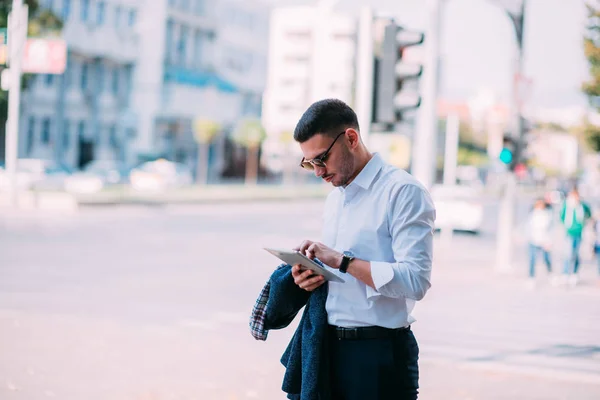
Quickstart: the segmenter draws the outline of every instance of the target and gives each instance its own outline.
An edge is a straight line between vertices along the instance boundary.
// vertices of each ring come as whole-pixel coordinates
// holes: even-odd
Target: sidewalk
[[[580,284],[574,287],[564,285],[554,286],[549,281],[545,270],[540,262],[535,288],[530,287],[527,276],[528,264],[523,244],[516,245],[513,265],[505,271],[497,271],[495,267],[494,237],[472,237],[459,235],[444,249],[438,240],[432,279],[432,287],[425,299],[416,306],[413,314],[417,319],[414,330],[421,347],[422,392],[423,398],[506,400],[513,399],[600,399],[600,289],[595,260],[587,260],[582,264]],[[556,273],[562,273],[561,260],[556,259]]]
[[[231,202],[272,201],[287,201],[303,199],[324,199],[331,190],[331,186],[323,184],[283,185],[250,185],[237,184],[233,185],[218,185],[194,186],[158,192],[151,192],[137,191],[127,187],[115,187],[92,194],[72,194],[65,192],[21,192],[18,197],[19,211],[31,211],[35,210],[50,211],[75,211],[79,208],[88,207],[101,207],[123,205],[143,205],[154,206],[188,204],[201,204]],[[0,193],[0,214],[15,213],[8,206],[9,202],[6,193]]]

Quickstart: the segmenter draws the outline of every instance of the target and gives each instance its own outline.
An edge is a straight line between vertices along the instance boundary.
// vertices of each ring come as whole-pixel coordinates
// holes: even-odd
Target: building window
[[[121,23],[122,7],[120,6],[116,6],[115,11],[115,17],[114,21],[116,29],[117,28],[119,28]]]
[[[200,30],[196,30],[194,34],[193,57],[193,63],[194,67],[199,68],[202,66],[202,47],[203,36],[201,31]]]
[[[81,72],[80,87],[83,92],[87,88],[88,82],[89,65],[88,64],[84,62],[81,66]]]
[[[172,20],[168,18],[166,28],[166,60],[165,60],[167,64],[171,64],[171,63],[173,59],[173,34],[174,24]]]
[[[205,12],[205,0],[195,0],[195,13],[198,15],[203,15]]]
[[[71,0],[63,0],[62,7],[62,17],[64,21],[68,20],[68,19],[70,15],[71,5]]]
[[[133,81],[132,83],[133,75],[133,66],[131,65],[126,65],[124,70],[125,80],[126,94],[126,98],[129,99],[130,98],[133,86]]]
[[[115,96],[118,95],[119,91],[119,80],[120,74],[119,67],[115,66],[112,72],[112,77],[111,84],[112,92]]]
[[[89,16],[90,0],[81,0],[81,19],[84,23],[85,22],[88,20]]]
[[[311,32],[309,31],[288,31],[285,35],[288,40],[293,41],[300,42],[307,41],[311,39]]]
[[[183,11],[189,11],[190,7],[190,5],[189,0],[181,0],[180,3],[180,9]]]
[[[65,120],[63,124],[62,142],[62,146],[65,150],[69,148],[70,142],[70,130],[71,126],[69,120]]]
[[[104,73],[105,75],[104,67],[101,63],[97,63],[96,66],[96,72],[97,86],[98,94],[102,93],[104,90],[104,82],[105,78]]]
[[[302,63],[304,64],[309,62],[309,56],[305,55],[286,55],[285,58],[285,62],[290,63]]]
[[[96,16],[97,22],[98,25],[102,25],[104,23],[106,3],[103,1],[99,1],[97,4],[97,12]]]
[[[27,136],[27,152],[28,156],[32,152],[35,139],[36,120],[34,116],[30,116],[28,121]]]
[[[134,26],[136,22],[137,14],[136,10],[132,9],[129,11],[128,18],[128,24],[131,28],[132,27]]]
[[[109,127],[109,142],[110,146],[114,149],[118,149],[119,146],[117,134],[117,128],[115,124],[114,124]]]
[[[50,142],[50,137],[51,131],[50,133],[51,125],[51,121],[49,117],[45,117],[42,121],[42,126],[41,139],[42,143],[47,144],[51,143]]]
[[[78,136],[80,139],[84,139],[85,137],[85,133],[86,123],[84,120],[80,120],[78,124],[78,133],[77,131]]]
[[[298,108],[291,104],[283,104],[280,107],[280,111],[283,113],[287,113],[292,112]]]
[[[73,62],[72,58],[68,55],[65,71],[63,76],[64,82],[66,88],[69,88],[71,84],[71,80],[73,75]]]
[[[188,39],[189,28],[182,25],[180,28],[180,34],[177,46],[177,63],[182,66],[186,64],[187,43]]]

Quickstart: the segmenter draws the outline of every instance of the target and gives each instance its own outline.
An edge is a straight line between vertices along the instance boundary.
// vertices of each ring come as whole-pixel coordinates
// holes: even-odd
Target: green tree
[[[25,0],[24,2],[28,7],[28,13],[29,17],[28,26],[28,37],[49,37],[58,36],[62,29],[63,25],[61,20],[49,10],[41,9],[38,0]],[[0,156],[4,157],[4,144],[5,130],[8,108],[8,93],[4,91],[0,91],[0,149],[2,149]],[[0,0],[0,27],[7,27],[8,20],[8,15],[12,8],[12,0]],[[26,89],[29,80],[31,76],[30,74],[24,74],[21,84],[22,89]],[[0,70],[6,67],[1,65]]]
[[[597,0],[586,4],[588,12],[588,24],[586,28],[587,31],[584,37],[584,53],[588,61],[590,75],[590,79],[582,84],[582,90],[587,96],[591,105],[600,113],[600,7]],[[600,151],[600,127],[592,124],[586,120],[582,129],[584,138],[586,139],[588,145],[596,152]]]
[[[248,184],[256,184],[257,182],[259,165],[259,147],[266,138],[266,133],[259,119],[249,118],[240,121],[237,125],[233,133],[233,140],[237,143],[246,148],[246,167],[245,182]]]

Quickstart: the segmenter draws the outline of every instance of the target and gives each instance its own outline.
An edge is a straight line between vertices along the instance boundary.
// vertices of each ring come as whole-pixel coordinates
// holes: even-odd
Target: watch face
[[[352,257],[350,258],[354,257],[353,253],[352,253],[349,251],[345,251],[344,250],[343,255],[347,257]]]

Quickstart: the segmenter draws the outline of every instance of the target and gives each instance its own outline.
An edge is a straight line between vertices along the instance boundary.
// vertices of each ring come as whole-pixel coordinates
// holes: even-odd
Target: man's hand
[[[306,255],[309,259],[318,258],[322,262],[332,268],[338,269],[341,263],[342,259],[342,254],[328,247],[323,244],[318,242],[314,242],[306,240],[298,247],[294,249]]]
[[[301,271],[301,267],[298,263],[292,267],[292,275],[296,284],[301,288],[307,291],[312,291],[322,285],[325,281],[323,276],[316,275],[310,270]]]

